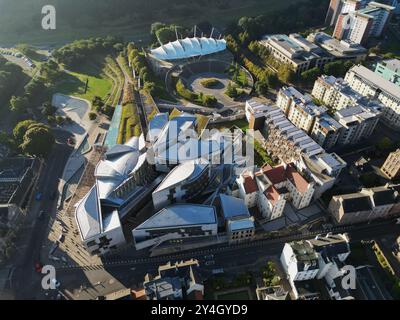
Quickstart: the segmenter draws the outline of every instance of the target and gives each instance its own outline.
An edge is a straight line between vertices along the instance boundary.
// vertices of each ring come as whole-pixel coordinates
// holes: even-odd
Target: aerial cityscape
[[[246,314],[248,300],[339,300],[400,300],[400,0],[248,0],[202,0],[196,1],[158,0],[84,1],[0,0],[0,300],[145,300],[224,301],[224,314]],[[184,315],[185,309],[163,310],[159,304],[152,314]],[[242,300],[242,304],[228,305],[235,300]]]

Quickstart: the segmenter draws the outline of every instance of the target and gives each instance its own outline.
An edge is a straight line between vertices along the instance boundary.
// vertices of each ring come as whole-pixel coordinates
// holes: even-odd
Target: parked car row
[[[7,56],[14,56],[14,57],[22,59],[30,68],[35,68],[35,65],[32,60],[25,56],[21,53],[19,52],[15,52],[4,49],[0,49],[0,54]]]

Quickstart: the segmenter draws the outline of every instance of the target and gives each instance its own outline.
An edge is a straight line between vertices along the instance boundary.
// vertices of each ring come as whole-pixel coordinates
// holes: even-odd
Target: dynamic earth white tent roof
[[[226,50],[226,41],[223,39],[217,39],[204,37],[200,37],[188,38],[171,42],[170,42],[155,49],[151,50],[151,54],[155,56],[157,59],[164,60],[175,60],[188,58],[202,55],[206,55],[211,54],[222,51]]]

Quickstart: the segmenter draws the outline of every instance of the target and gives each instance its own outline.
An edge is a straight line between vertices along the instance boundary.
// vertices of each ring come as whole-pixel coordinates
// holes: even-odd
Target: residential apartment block
[[[204,287],[199,268],[199,262],[193,259],[191,260],[178,262],[174,264],[168,263],[159,267],[157,275],[146,274],[143,284],[147,300],[203,300],[204,294]]]
[[[336,110],[340,110],[349,106],[354,106],[358,104],[360,100],[364,97],[358,93],[349,86],[342,78],[338,78],[331,76],[322,75],[315,81],[312,92],[312,96],[319,100],[327,106]]]
[[[400,175],[400,148],[395,151],[390,153],[385,162],[381,168],[381,171],[390,179],[395,179],[399,177]]]
[[[379,62],[378,62],[375,68],[375,73],[379,74],[381,77],[400,86],[400,60],[396,59],[389,59],[391,60],[387,60]]]
[[[293,87],[283,87],[279,92],[277,96],[276,104],[285,114],[290,121],[298,128],[310,133],[314,125],[315,119],[326,112],[327,108],[320,106],[315,105],[312,100],[312,97],[301,93]]]
[[[249,124],[249,129],[258,130],[262,129],[264,125],[265,121],[265,114],[271,110],[275,108],[275,107],[268,105],[266,105],[262,103],[255,100],[247,100],[245,106],[245,110],[246,118]]]
[[[368,138],[374,131],[379,121],[380,117],[380,112],[373,109],[369,109],[359,106],[354,106],[339,110],[334,115],[335,120],[343,127],[339,131],[337,142],[338,145],[354,144],[358,142],[362,139]]]
[[[342,78],[338,78],[331,76],[322,75],[315,81],[311,95],[320,101],[330,108],[338,110],[351,106],[355,106],[359,105],[369,109],[374,109],[378,111],[382,110],[384,106],[380,101],[363,96],[356,91]]]
[[[384,107],[382,111],[382,116],[387,124],[395,128],[400,128],[400,87],[390,81],[385,79],[378,74],[361,65],[358,65],[351,68],[347,73],[345,77],[345,80],[353,90],[365,97],[372,99],[378,99]]]
[[[284,164],[274,167],[267,165],[258,170],[252,171],[246,171],[240,175],[237,181],[239,188],[239,195],[245,202],[248,207],[253,207],[257,206],[265,219],[272,220],[281,217],[283,213],[287,200],[297,209],[301,209],[307,207],[313,199],[314,190],[313,186],[313,182],[308,182],[296,169],[293,164]]]
[[[280,110],[276,109],[265,115],[265,126],[262,133],[266,141],[265,146],[268,151],[273,158],[278,159],[286,163],[289,163],[299,159],[302,153],[310,156],[325,152],[324,151],[321,146],[308,136],[306,132],[295,126],[292,122],[288,120],[284,113]]]
[[[326,153],[321,146],[322,145],[331,138],[323,139],[322,132],[325,136],[321,120],[324,116],[316,117],[312,132],[314,132],[314,137],[321,136],[319,140],[317,139],[313,140],[305,131],[298,128],[290,121],[286,117],[282,110],[278,107],[270,106],[264,113],[265,124],[261,131],[262,135],[260,141],[262,145],[268,152],[272,158],[281,162],[286,163],[294,162],[297,169],[309,181],[315,182],[315,187],[314,198],[318,198],[324,192],[333,186],[342,169],[346,167],[346,162],[334,153]],[[278,103],[284,111],[290,103],[290,99],[288,94],[280,94]],[[255,206],[257,202],[254,191],[245,194],[246,201]],[[257,185],[253,183],[251,177],[245,177],[248,181],[247,186],[250,190],[257,190]],[[336,120],[329,118],[332,123],[333,130],[338,130],[342,127]],[[338,136],[332,138],[333,140],[330,144],[334,145]],[[318,129],[321,133],[319,136]]]
[[[328,210],[339,224],[350,224],[360,222],[369,221],[380,218],[384,218],[390,215],[393,207],[398,201],[398,192],[388,187],[382,186],[383,187],[369,188],[371,189],[363,188],[360,192],[356,193],[333,196],[330,202]]]
[[[335,153],[328,153],[324,152],[319,154],[310,156],[306,154],[302,154],[302,156],[295,163],[297,168],[306,179],[315,183],[314,187],[315,189],[314,198],[317,199],[326,191],[333,187],[337,180],[342,170],[347,166],[346,162]]]
[[[324,114],[317,118],[316,119],[310,135],[316,142],[326,150],[333,148],[337,143],[340,133],[343,127],[340,123],[333,118],[327,114]]]
[[[328,235],[324,236],[319,235],[314,239],[298,241],[285,244],[280,258],[283,269],[286,273],[294,295],[296,299],[318,299],[321,290],[325,290],[331,299],[338,300],[345,300],[354,299],[351,292],[342,287],[341,281],[346,273],[343,267],[347,258],[350,254],[349,237],[345,234]],[[312,288],[314,283],[318,283],[318,289]],[[308,290],[304,290],[304,284],[308,284]]]
[[[392,13],[395,8],[378,2],[371,2],[360,5],[361,2],[346,1],[351,5],[348,8],[344,6],[337,19],[334,32],[334,37],[340,40],[347,39],[355,43],[366,44],[370,37],[380,37],[390,18]]]

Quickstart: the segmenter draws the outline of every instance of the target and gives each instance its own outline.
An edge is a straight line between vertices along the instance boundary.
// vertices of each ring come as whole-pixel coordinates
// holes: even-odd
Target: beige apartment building
[[[397,150],[391,153],[390,153],[385,162],[381,168],[381,171],[390,179],[394,179],[400,176],[400,149],[397,149]]]

